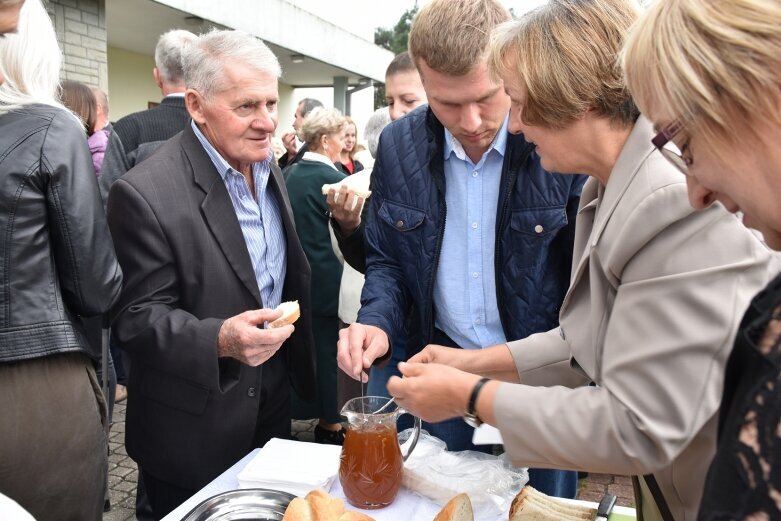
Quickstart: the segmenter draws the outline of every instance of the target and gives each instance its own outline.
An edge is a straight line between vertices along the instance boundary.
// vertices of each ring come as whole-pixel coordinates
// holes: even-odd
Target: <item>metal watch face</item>
[[[474,414],[466,413],[464,414],[463,419],[468,425],[474,428],[478,428],[479,426],[483,424],[482,420]]]

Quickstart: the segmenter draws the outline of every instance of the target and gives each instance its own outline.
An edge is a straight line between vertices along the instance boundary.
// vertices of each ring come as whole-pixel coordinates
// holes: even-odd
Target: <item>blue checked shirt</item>
[[[191,124],[196,136],[218,171],[228,191],[248,249],[263,305],[267,308],[274,308],[280,304],[286,271],[286,239],[278,204],[273,194],[267,189],[270,173],[270,164],[273,152],[269,151],[269,157],[264,161],[252,164],[252,171],[255,188],[255,198],[250,192],[249,187],[243,175],[231,167],[203,135],[193,120]]]
[[[436,327],[443,331],[462,348],[477,348],[506,342],[497,305],[494,258],[496,233],[496,219],[502,169],[507,140],[507,117],[490,147],[475,166],[462,147],[449,131],[445,128],[444,167],[446,182],[445,198],[447,207],[447,216],[439,264],[434,287],[434,303],[436,311]]]

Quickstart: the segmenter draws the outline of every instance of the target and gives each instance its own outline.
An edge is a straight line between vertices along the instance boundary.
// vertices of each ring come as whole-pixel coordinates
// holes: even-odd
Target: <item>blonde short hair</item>
[[[528,124],[553,128],[561,128],[581,117],[586,111],[591,110],[617,124],[625,126],[633,124],[639,113],[624,82],[619,64],[619,54],[629,30],[639,15],[640,6],[633,0],[552,0],[547,4],[538,8],[519,19],[502,25],[492,35],[489,67],[493,76],[510,77],[524,87],[527,95],[523,109],[523,120]]]
[[[623,58],[628,85],[642,110],[662,108],[683,124],[689,134],[695,134],[714,150],[721,150],[726,143],[750,143],[758,137],[752,123],[767,120],[781,125],[781,114],[778,104],[781,87],[781,32],[778,25],[781,18],[781,2],[768,0],[664,0],[653,5],[635,28],[627,43]]]
[[[339,132],[347,125],[347,120],[338,109],[333,108],[317,107],[310,112],[304,119],[298,134],[299,139],[306,144],[311,149],[315,149],[319,148],[319,140],[324,135],[331,135]]]
[[[409,35],[409,52],[416,66],[420,69],[420,59],[425,60],[428,67],[440,73],[452,76],[463,76],[472,71],[487,55],[490,33],[495,27],[511,18],[509,12],[496,0],[433,0],[422,8],[413,21]]]

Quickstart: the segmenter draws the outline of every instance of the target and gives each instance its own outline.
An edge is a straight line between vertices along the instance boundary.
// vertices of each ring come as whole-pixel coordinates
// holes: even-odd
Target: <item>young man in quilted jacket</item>
[[[429,103],[394,122],[383,131],[372,178],[372,192],[365,220],[366,276],[358,322],[340,333],[338,356],[340,367],[355,378],[366,379],[366,369],[391,357],[390,341],[404,325],[407,310],[414,304],[418,329],[411,332],[406,354],[408,358],[430,343],[475,349],[549,330],[557,324],[558,310],[569,283],[575,215],[584,176],[552,176],[541,167],[533,145],[506,130],[510,103],[502,84],[489,76],[487,66],[488,37],[495,26],[511,18],[497,0],[434,0],[419,11],[411,29],[408,46],[425,88]],[[551,495],[575,497],[576,472],[531,469],[531,485]],[[471,443],[473,429],[459,419],[426,426],[429,432],[446,441],[450,450],[479,449]]]

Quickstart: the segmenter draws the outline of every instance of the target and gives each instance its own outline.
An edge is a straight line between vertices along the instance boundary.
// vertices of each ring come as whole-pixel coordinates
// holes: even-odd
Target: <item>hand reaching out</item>
[[[387,334],[378,327],[355,323],[346,328],[339,331],[339,338],[337,346],[337,359],[339,367],[350,376],[365,383],[369,380],[366,371],[377,358],[388,352],[389,342]]]

